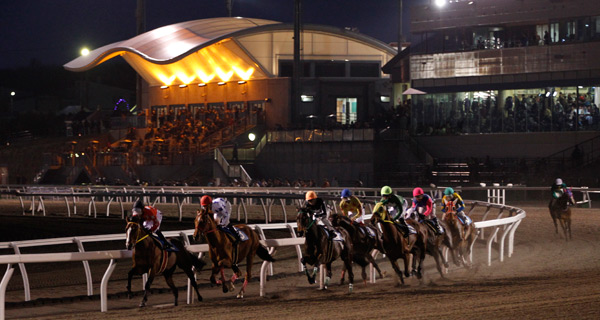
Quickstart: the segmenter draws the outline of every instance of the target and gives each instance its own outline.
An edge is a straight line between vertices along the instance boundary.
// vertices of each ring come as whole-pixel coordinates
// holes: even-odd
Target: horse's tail
[[[259,245],[256,254],[262,259],[266,261],[272,262],[276,261],[275,260],[269,253],[266,247]]]
[[[178,239],[174,238],[170,240],[173,245],[179,250],[179,255],[183,256],[195,267],[196,271],[201,271],[206,264],[206,263],[198,258],[196,255],[188,251],[182,241]]]

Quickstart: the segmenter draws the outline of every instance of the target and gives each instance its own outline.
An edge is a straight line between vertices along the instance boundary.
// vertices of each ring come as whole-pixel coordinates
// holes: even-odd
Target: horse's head
[[[198,210],[195,220],[195,228],[193,237],[197,242],[199,239],[201,234],[204,234],[215,230],[216,226],[214,221],[210,213],[206,210]]]
[[[134,218],[128,218],[126,219],[127,223],[125,231],[126,233],[126,246],[127,250],[131,250],[136,243],[137,243],[139,236],[139,232],[141,228],[139,221],[136,217],[132,217]]]
[[[301,207],[303,208],[297,208],[297,212],[298,212],[296,220],[297,224],[297,229],[299,236],[303,236],[306,231],[310,227],[311,217],[310,213],[308,209]]]
[[[331,215],[330,219],[332,223],[333,226],[338,227],[336,226],[341,226],[345,223],[346,224],[351,224],[351,219],[341,214],[336,213],[332,215]]]
[[[383,203],[379,202],[375,205],[375,206],[372,211],[371,224],[375,225],[377,223],[384,220],[387,216],[387,210]]]

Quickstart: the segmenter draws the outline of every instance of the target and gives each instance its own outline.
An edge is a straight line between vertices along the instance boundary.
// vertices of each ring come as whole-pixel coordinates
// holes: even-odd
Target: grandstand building
[[[468,157],[515,160],[521,158],[530,162],[556,156],[569,159],[576,145],[586,149],[585,154],[594,154],[590,140],[598,141],[600,123],[598,86],[600,88],[600,61],[596,58],[600,53],[600,3],[580,0],[544,0],[510,1],[481,0],[467,1],[449,1],[442,8],[435,5],[416,6],[411,9],[411,31],[414,44],[401,52],[382,69],[392,77],[394,102],[400,104],[410,99],[410,132],[419,145],[440,162],[450,159],[465,166]],[[418,89],[422,94],[402,95],[409,88]]]
[[[293,55],[293,25],[273,21],[238,17],[195,20],[162,27],[139,35],[134,38],[103,46],[64,65],[67,70],[81,72],[95,67],[110,59],[119,56],[125,59],[145,81],[141,104],[142,109],[149,109],[160,115],[172,110],[188,109],[192,112],[203,109],[225,110],[247,109],[264,111],[267,126],[274,129],[276,125],[285,127],[312,122],[326,122],[331,114],[339,123],[348,124],[368,119],[380,108],[388,105],[390,93],[389,81],[381,69],[396,53],[395,49],[381,42],[353,31],[324,26],[303,25],[301,49],[303,64],[302,104],[298,111],[292,112],[290,108]]]

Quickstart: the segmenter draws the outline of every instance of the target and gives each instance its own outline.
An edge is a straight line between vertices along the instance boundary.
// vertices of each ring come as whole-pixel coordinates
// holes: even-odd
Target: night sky
[[[32,61],[46,65],[62,65],[77,57],[82,47],[86,47],[91,50],[110,43],[128,39],[135,36],[135,0],[21,0],[17,1],[2,1],[2,10],[0,10],[0,69],[16,68],[30,65]],[[398,35],[398,0],[303,0],[303,22],[341,27],[357,27],[360,32],[387,43],[397,41]],[[192,20],[227,16],[225,0],[180,0],[176,1],[146,0],[146,27],[147,31],[170,24]],[[233,16],[267,19],[289,23],[293,23],[293,14],[294,0],[234,0],[233,9]],[[408,7],[414,3],[426,2],[429,0],[404,0],[404,36],[408,37]]]

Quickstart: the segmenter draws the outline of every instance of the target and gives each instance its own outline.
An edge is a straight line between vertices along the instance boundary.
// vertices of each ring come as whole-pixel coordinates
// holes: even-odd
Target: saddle
[[[179,249],[175,246],[172,245],[165,247],[166,244],[161,241],[157,236],[153,234],[149,234],[149,236],[160,249],[164,251],[171,252],[179,252]]]
[[[439,229],[436,226],[432,220],[430,220],[426,219],[421,221],[433,232],[437,235],[441,234]],[[441,225],[440,228],[442,228]]]
[[[362,234],[363,233],[365,235],[374,239],[376,238],[376,234],[375,233],[372,229],[367,227],[368,226],[358,224],[358,228]]]
[[[233,226],[234,230],[235,229],[239,236],[239,241],[242,242],[249,240],[249,238],[247,234],[243,231],[237,227]],[[237,236],[231,232],[228,228],[224,228],[220,227],[218,228],[225,233],[230,239],[233,242],[237,240]]]

